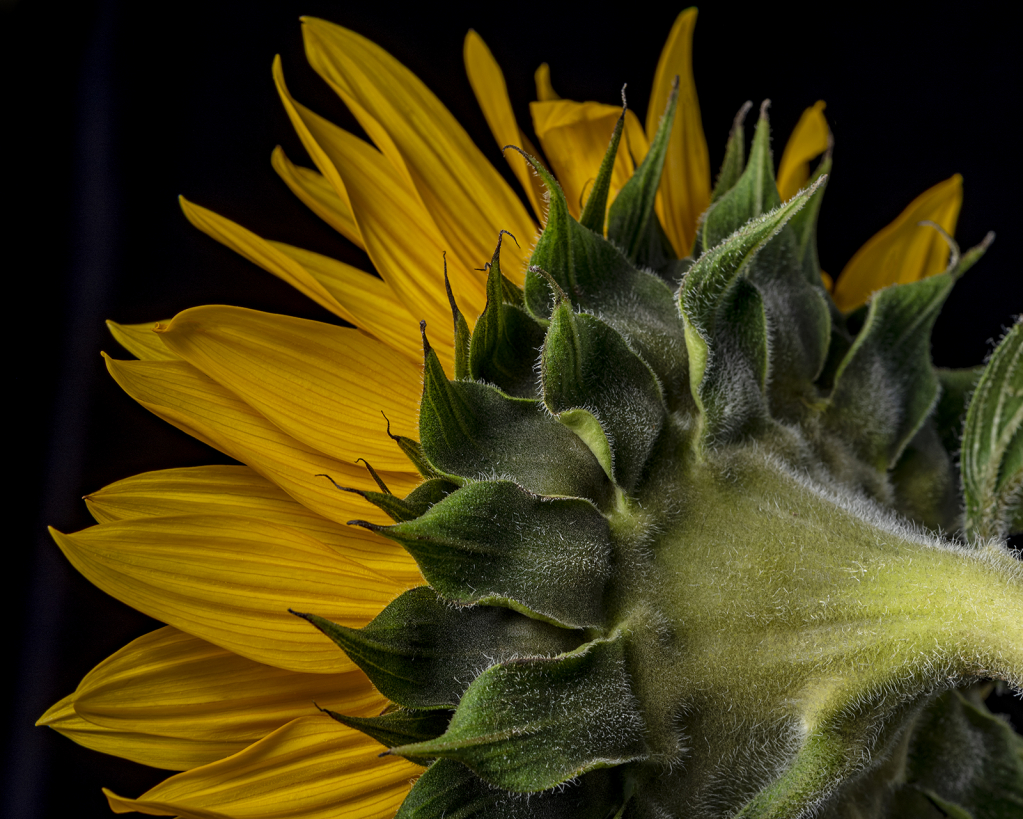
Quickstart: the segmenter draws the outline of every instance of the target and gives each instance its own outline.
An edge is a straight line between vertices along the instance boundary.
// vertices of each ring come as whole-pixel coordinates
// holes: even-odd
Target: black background
[[[520,124],[527,124],[533,69],[546,59],[556,88],[565,97],[616,103],[623,81],[642,120],[657,57],[677,10],[639,14],[640,4],[620,4],[598,18],[579,5],[486,4],[470,13],[449,13],[432,4],[293,2],[56,3],[0,1],[0,43],[6,63],[4,268],[7,290],[9,405],[6,469],[14,487],[3,596],[11,689],[5,714],[6,817],[109,816],[101,785],[134,797],[165,774],[81,749],[54,732],[29,726],[50,704],[71,691],[90,667],[155,624],[94,588],[67,565],[43,527],[72,531],[91,524],[80,496],[113,481],[144,470],[225,461],[222,457],[135,406],[106,375],[98,350],[126,357],[102,327],[105,317],[126,323],[165,318],[192,305],[222,302],[329,321],[324,310],[187,225],[175,201],[180,193],[267,236],[368,266],[364,258],[302,207],[269,167],[270,151],[281,143],[293,160],[309,165],[276,97],[270,75],[271,58],[279,51],[294,95],[318,112],[356,131],[353,120],[303,60],[298,15],[309,14],[344,24],[384,45],[428,83],[502,172],[511,179],[472,95],[461,64],[462,37],[470,26],[480,32],[504,69]],[[822,214],[819,244],[823,268],[836,274],[855,250],[923,190],[958,171],[965,176],[965,200],[956,237],[967,247],[993,228],[999,237],[985,259],[958,285],[934,332],[934,360],[945,367],[979,364],[1023,302],[1017,247],[1021,205],[1009,186],[1019,183],[1019,63],[1010,27],[980,2],[959,8],[932,4],[901,13],[833,3],[811,15],[712,2],[702,7],[695,40],[695,72],[713,168],[719,164],[731,118],[744,100],[771,97],[777,154],[803,108],[822,97],[835,138],[835,166]]]

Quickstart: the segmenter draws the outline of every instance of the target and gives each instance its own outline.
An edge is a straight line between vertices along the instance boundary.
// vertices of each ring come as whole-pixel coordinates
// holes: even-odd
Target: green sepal
[[[435,503],[457,488],[456,484],[444,478],[430,478],[411,491],[406,498],[402,499],[392,494],[374,470],[367,465],[383,492],[375,492],[340,486],[328,475],[322,474],[315,477],[326,477],[337,489],[358,495],[379,508],[393,520],[397,522],[414,519],[422,515]]]
[[[410,438],[391,433],[389,419],[384,415],[387,426],[387,434],[397,445],[423,478],[427,480],[442,477],[442,473],[432,466],[426,456],[420,443]]]
[[[823,292],[824,288],[817,250],[817,226],[820,210],[827,185],[826,181],[817,188],[804,207],[791,220],[789,226],[795,235],[797,244],[797,256],[800,267],[807,282],[815,288]],[[830,176],[832,164],[830,148],[821,160],[808,184],[811,184],[821,178]],[[837,307],[833,307],[834,314],[838,314]]]
[[[595,771],[580,778],[578,782],[550,791],[525,795],[512,793],[495,787],[484,781],[463,765],[452,760],[439,759],[419,778],[397,813],[394,819],[607,819],[615,805],[614,779],[609,771]]]
[[[1018,529],[1023,505],[1023,319],[1018,319],[999,344],[982,372],[967,411],[960,463],[965,506],[965,531],[970,539],[976,541],[994,537],[1001,538]]]
[[[605,219],[607,212],[607,201],[617,153],[624,125],[626,110],[623,91],[623,108],[612,134],[611,140],[603,158],[590,194],[584,207],[579,221],[581,225],[598,234],[603,236]]]
[[[744,126],[745,118],[752,106],[752,101],[746,101],[735,116],[726,146],[725,154],[714,189],[711,196],[711,204],[715,203],[726,193],[733,188],[743,173],[745,166],[745,139]]]
[[[618,193],[608,213],[608,239],[617,245],[633,264],[654,269],[662,268],[675,258],[675,253],[656,215],[654,208],[675,115],[678,93],[678,82],[676,78],[658,129],[646,155],[633,175]]]
[[[424,332],[425,363],[423,396],[420,408],[420,433],[423,449],[432,465],[459,482],[497,477],[514,481],[530,491],[545,495],[586,497],[603,506],[611,497],[612,485],[591,452],[577,436],[543,412],[540,401],[509,397],[491,386],[471,381],[449,381],[435,353],[429,345]]]
[[[444,265],[444,277],[446,291],[452,313],[454,328],[454,376],[456,380],[464,380],[471,377],[470,372],[470,341],[471,333],[467,322],[457,306],[456,300],[450,285],[447,273],[446,258],[445,254]]]
[[[426,579],[439,594],[455,603],[505,606],[569,629],[601,626],[605,620],[604,603],[605,586],[612,573],[610,529],[607,520],[589,501],[573,498],[549,498],[533,494],[508,481],[484,481],[469,484],[440,501],[418,520],[382,527],[360,521],[354,522],[400,543],[415,559]]]
[[[491,667],[476,678],[466,691],[444,735],[436,739],[395,748],[393,752],[403,756],[450,759],[463,763],[485,780],[508,791],[527,793],[547,790],[587,772],[619,765],[645,758],[644,725],[625,665],[624,638],[619,635],[612,639],[591,642],[569,654],[549,659],[515,660]]]
[[[894,508],[905,516],[935,531],[952,531],[958,527],[960,508],[955,472],[951,456],[943,445],[933,420],[928,418],[907,445],[889,476],[894,490]]]
[[[938,434],[946,450],[952,455],[959,455],[968,403],[980,377],[983,367],[955,369],[934,368],[941,388],[940,397],[932,417],[935,423]]]
[[[445,732],[453,712],[449,710],[423,710],[398,708],[375,717],[353,717],[326,709],[320,709],[338,722],[365,734],[388,748],[415,742],[427,741],[440,736]]]
[[[690,269],[679,292],[679,308],[684,318],[691,391],[700,411],[703,438],[721,440],[749,433],[767,418],[767,408],[764,391],[767,368],[767,330],[763,303],[757,290],[745,280],[752,264],[814,192],[819,181],[776,209],[748,222],[725,241],[704,253]]]
[[[751,220],[776,208],[781,202],[775,183],[773,159],[770,147],[770,127],[766,112],[769,101],[765,101],[761,108],[748,160],[742,174],[732,187],[720,198],[706,214],[700,232],[700,240],[704,251],[718,245]]]
[[[476,323],[469,346],[468,361],[469,378],[494,384],[507,394],[518,397],[533,398],[537,396],[537,379],[533,367],[543,342],[544,328],[517,305],[507,303],[509,291],[513,287],[501,273],[500,252],[503,235],[507,231],[502,231],[488,271],[486,307]],[[521,292],[517,298],[521,303]]]
[[[1023,817],[1023,739],[1004,721],[991,714],[974,693],[955,690],[940,695],[918,718],[907,749],[903,776],[905,784],[895,793],[890,815],[907,819],[938,819],[943,816],[977,819]]]
[[[519,656],[556,655],[575,648],[582,642],[579,634],[528,618],[506,608],[486,607],[455,607],[448,604],[430,587],[418,587],[402,594],[361,630],[345,627],[313,614],[294,613],[310,622],[336,643],[367,675],[376,688],[391,701],[406,708],[421,710],[449,709],[456,706],[469,683],[481,672],[485,656],[491,664]]]
[[[610,450],[613,476],[616,484],[629,492],[638,482],[654,444],[661,432],[667,413],[657,379],[646,363],[631,351],[619,334],[595,316],[574,313],[569,304],[562,302],[554,309],[541,356],[541,375],[544,403],[555,416],[576,409],[586,410],[598,421],[607,440],[607,445],[599,445],[595,453],[604,466],[602,455],[605,448]],[[571,416],[566,419],[570,426],[578,422]]]

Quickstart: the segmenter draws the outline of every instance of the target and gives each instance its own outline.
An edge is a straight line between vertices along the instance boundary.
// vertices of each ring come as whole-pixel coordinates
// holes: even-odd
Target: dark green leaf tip
[[[314,475],[314,477],[323,477],[330,481],[337,490],[357,494],[364,497],[365,493],[361,490],[349,487],[346,487],[339,484],[329,475],[322,473]]]
[[[627,107],[625,99],[625,85],[622,89],[622,112],[614,128],[609,145],[602,160],[591,192],[584,207],[579,221],[581,225],[602,236],[604,232],[604,225],[612,175],[623,130]]]
[[[531,272],[541,276],[546,282],[551,289],[555,297],[555,307],[570,301],[569,297],[554,278],[544,269],[536,265],[532,265],[527,269]]]
[[[390,495],[392,494],[382,479],[373,467],[363,458],[359,458],[356,462],[361,462],[366,467],[374,481],[383,493]]]

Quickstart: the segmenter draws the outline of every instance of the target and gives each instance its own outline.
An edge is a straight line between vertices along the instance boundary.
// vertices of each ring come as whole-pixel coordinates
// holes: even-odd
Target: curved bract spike
[[[506,232],[502,231],[488,271],[487,292],[487,303],[474,328],[469,346],[468,365],[470,378],[491,383],[510,395],[525,398],[537,397],[537,381],[533,366],[543,342],[543,327],[521,308],[521,292],[502,275],[500,261],[500,253],[503,236]],[[514,301],[517,295],[519,304]]]
[[[594,771],[573,782],[553,790],[540,793],[517,794],[497,789],[477,776],[467,767],[453,760],[439,759],[417,780],[394,819],[529,819],[608,819],[618,800],[612,771]]]
[[[406,757],[451,759],[463,763],[486,781],[512,792],[528,793],[548,790],[589,771],[616,766],[644,758],[647,753],[643,737],[643,720],[625,666],[624,638],[619,635],[611,639],[594,641],[569,654],[549,659],[514,661],[494,666],[479,676],[467,690],[445,734],[435,740],[398,747],[393,752]],[[544,697],[536,697],[536,690],[544,690]]]
[[[725,155],[711,198],[712,205],[727,192],[732,189],[741,176],[745,168],[745,137],[744,126],[745,118],[752,106],[752,102],[747,99],[735,116],[726,146]]]
[[[619,246],[632,263],[658,270],[677,257],[655,213],[655,204],[674,121],[679,88],[676,76],[662,119],[649,150],[634,174],[618,194],[608,213],[608,238]]]
[[[400,708],[374,717],[355,717],[346,715],[327,709],[320,709],[340,723],[360,731],[386,747],[391,747],[434,739],[445,732],[450,721],[451,710],[424,710]]]
[[[444,259],[444,279],[446,292],[452,314],[454,329],[454,375],[456,380],[463,380],[470,377],[469,356],[469,345],[471,332],[465,319],[458,307],[448,276],[446,253]]]
[[[446,598],[458,603],[505,606],[567,628],[597,627],[604,624],[604,587],[611,574],[611,538],[608,520],[588,501],[570,498],[552,498],[535,495],[508,481],[485,481],[469,484],[441,501],[416,520],[383,527],[360,521],[355,522],[400,543],[413,556],[430,585]]]
[[[578,421],[572,411],[586,410],[586,420],[593,418],[598,421],[604,440],[589,445],[618,486],[628,491],[635,486],[667,416],[667,412],[656,376],[613,329],[592,315],[574,314],[569,305],[563,303],[554,308],[541,359],[541,373],[544,400],[548,408],[571,428],[576,428]],[[609,448],[610,458],[601,456]]]
[[[779,235],[787,223],[806,203],[822,180],[815,184],[775,210],[749,222],[722,243],[703,254],[689,271],[679,293],[679,304],[685,323],[686,342],[690,358],[690,385],[699,409],[704,440],[719,441],[747,434],[768,417],[764,386],[769,363],[766,319],[760,292],[747,280],[755,260]]]
[[[617,153],[624,126],[626,110],[624,87],[622,91],[623,101],[622,113],[616,124],[607,150],[602,161],[585,206],[580,217],[580,224],[600,235],[604,235],[604,227],[608,196]]]
[[[575,649],[583,641],[578,633],[525,617],[509,609],[486,606],[463,608],[452,607],[428,586],[407,591],[391,603],[363,629],[346,628],[314,614],[293,612],[315,626],[337,644],[367,675],[384,696],[403,707],[426,710],[449,709],[457,705],[468,685],[482,671],[481,658],[488,655],[491,664],[521,656],[551,656]]]
[[[959,253],[953,253],[953,265],[944,273],[904,285],[894,285],[878,292],[870,302],[864,324],[838,368],[828,408],[823,415],[824,424],[853,442],[857,452],[864,461],[883,471],[893,466],[933,409],[938,397],[938,382],[930,358],[930,334],[937,316],[959,275],[980,257],[987,245],[982,244],[957,259]]]

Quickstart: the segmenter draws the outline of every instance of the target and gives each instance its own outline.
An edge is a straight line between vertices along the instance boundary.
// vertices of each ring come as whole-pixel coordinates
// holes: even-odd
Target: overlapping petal
[[[111,334],[119,344],[140,360],[174,360],[179,358],[164,345],[154,331],[154,327],[163,322],[149,322],[138,324],[124,325],[108,320],[106,324]]]
[[[119,361],[107,358],[108,369],[120,386],[145,408],[191,435],[253,468],[307,508],[335,522],[344,523],[354,518],[367,517],[367,505],[358,496],[335,489],[321,474],[330,475],[340,485],[376,491],[376,485],[365,470],[357,464],[333,459],[286,434],[232,393],[184,361]],[[383,477],[396,494],[405,495],[420,482],[419,476],[410,472],[383,472]]]
[[[502,71],[482,38],[471,29],[467,34],[464,43],[463,56],[467,74],[474,93],[499,147],[516,145],[534,157],[538,155],[527,136],[517,125]],[[544,191],[539,179],[523,156],[515,151],[504,151],[504,157],[521,185],[538,219],[545,218]]]
[[[425,206],[434,217],[448,247],[464,262],[480,267],[490,259],[499,230],[507,230],[517,237],[522,248],[510,247],[503,268],[511,279],[521,281],[536,225],[515,194],[471,140],[465,130],[420,79],[380,47],[348,29],[314,18],[302,19],[308,61],[342,98],[371,138],[396,167],[403,168]]]
[[[825,101],[817,101],[814,105],[805,109],[787,142],[778,166],[776,177],[776,184],[780,197],[784,201],[795,195],[808,182],[810,171],[810,162],[828,149],[830,142],[830,132],[824,113]]]
[[[411,587],[423,583],[418,568],[411,556],[394,542],[366,529],[333,522],[297,503],[281,489],[246,466],[230,466],[224,465],[154,471],[126,478],[88,495],[85,499],[90,511],[98,522],[178,515],[212,514],[246,516],[289,527],[320,541],[341,554],[394,581],[398,588]],[[387,520],[378,510],[366,503],[359,516],[383,523]]]
[[[331,457],[352,462],[363,456],[379,469],[403,471],[410,467],[407,458],[384,432],[383,416],[387,418],[395,434],[417,435],[420,392],[419,368],[378,341],[352,329],[333,327],[324,323],[226,306],[205,306],[184,311],[158,330],[166,347],[236,395],[286,433]]]
[[[655,74],[646,120],[646,131],[648,142],[652,141],[668,100],[675,77],[679,77],[679,92],[675,119],[666,156],[660,190],[664,209],[658,211],[663,227],[679,256],[688,255],[695,241],[697,221],[709,204],[711,191],[709,157],[701,119],[692,66],[692,40],[697,14],[695,7],[684,11],[677,17],[661,55]]]
[[[949,252],[949,245],[937,230],[920,222],[931,221],[937,224],[949,235],[953,235],[962,201],[962,175],[957,174],[932,187],[913,200],[894,221],[877,233],[861,247],[847,264],[836,281],[833,295],[836,304],[843,312],[854,309],[868,300],[871,294],[891,284],[914,282],[945,270]]]
[[[136,811],[151,815],[172,815],[194,819],[229,816],[243,819],[333,819],[342,815],[347,819],[382,819],[393,815],[408,792],[411,782],[423,769],[397,756],[378,758],[381,746],[367,737],[323,715],[296,719],[247,749],[227,759],[171,777],[136,799],[126,799],[105,790],[112,809],[117,813]]]
[[[340,555],[322,543],[295,530],[250,518],[222,515],[193,515],[113,521],[70,535],[51,532],[70,562],[92,583],[137,610],[251,660],[294,671],[323,674],[349,671],[355,667],[329,639],[287,610],[312,612],[359,628],[371,619],[399,592],[393,582]]]
[[[232,755],[296,718],[316,714],[316,705],[355,715],[372,716],[381,712],[388,704],[360,670],[335,675],[299,673],[257,663],[171,627],[165,627],[135,640],[94,668],[80,683],[72,698],[75,713],[92,724],[127,736],[169,737],[177,758],[166,758],[162,767],[185,771]]]

